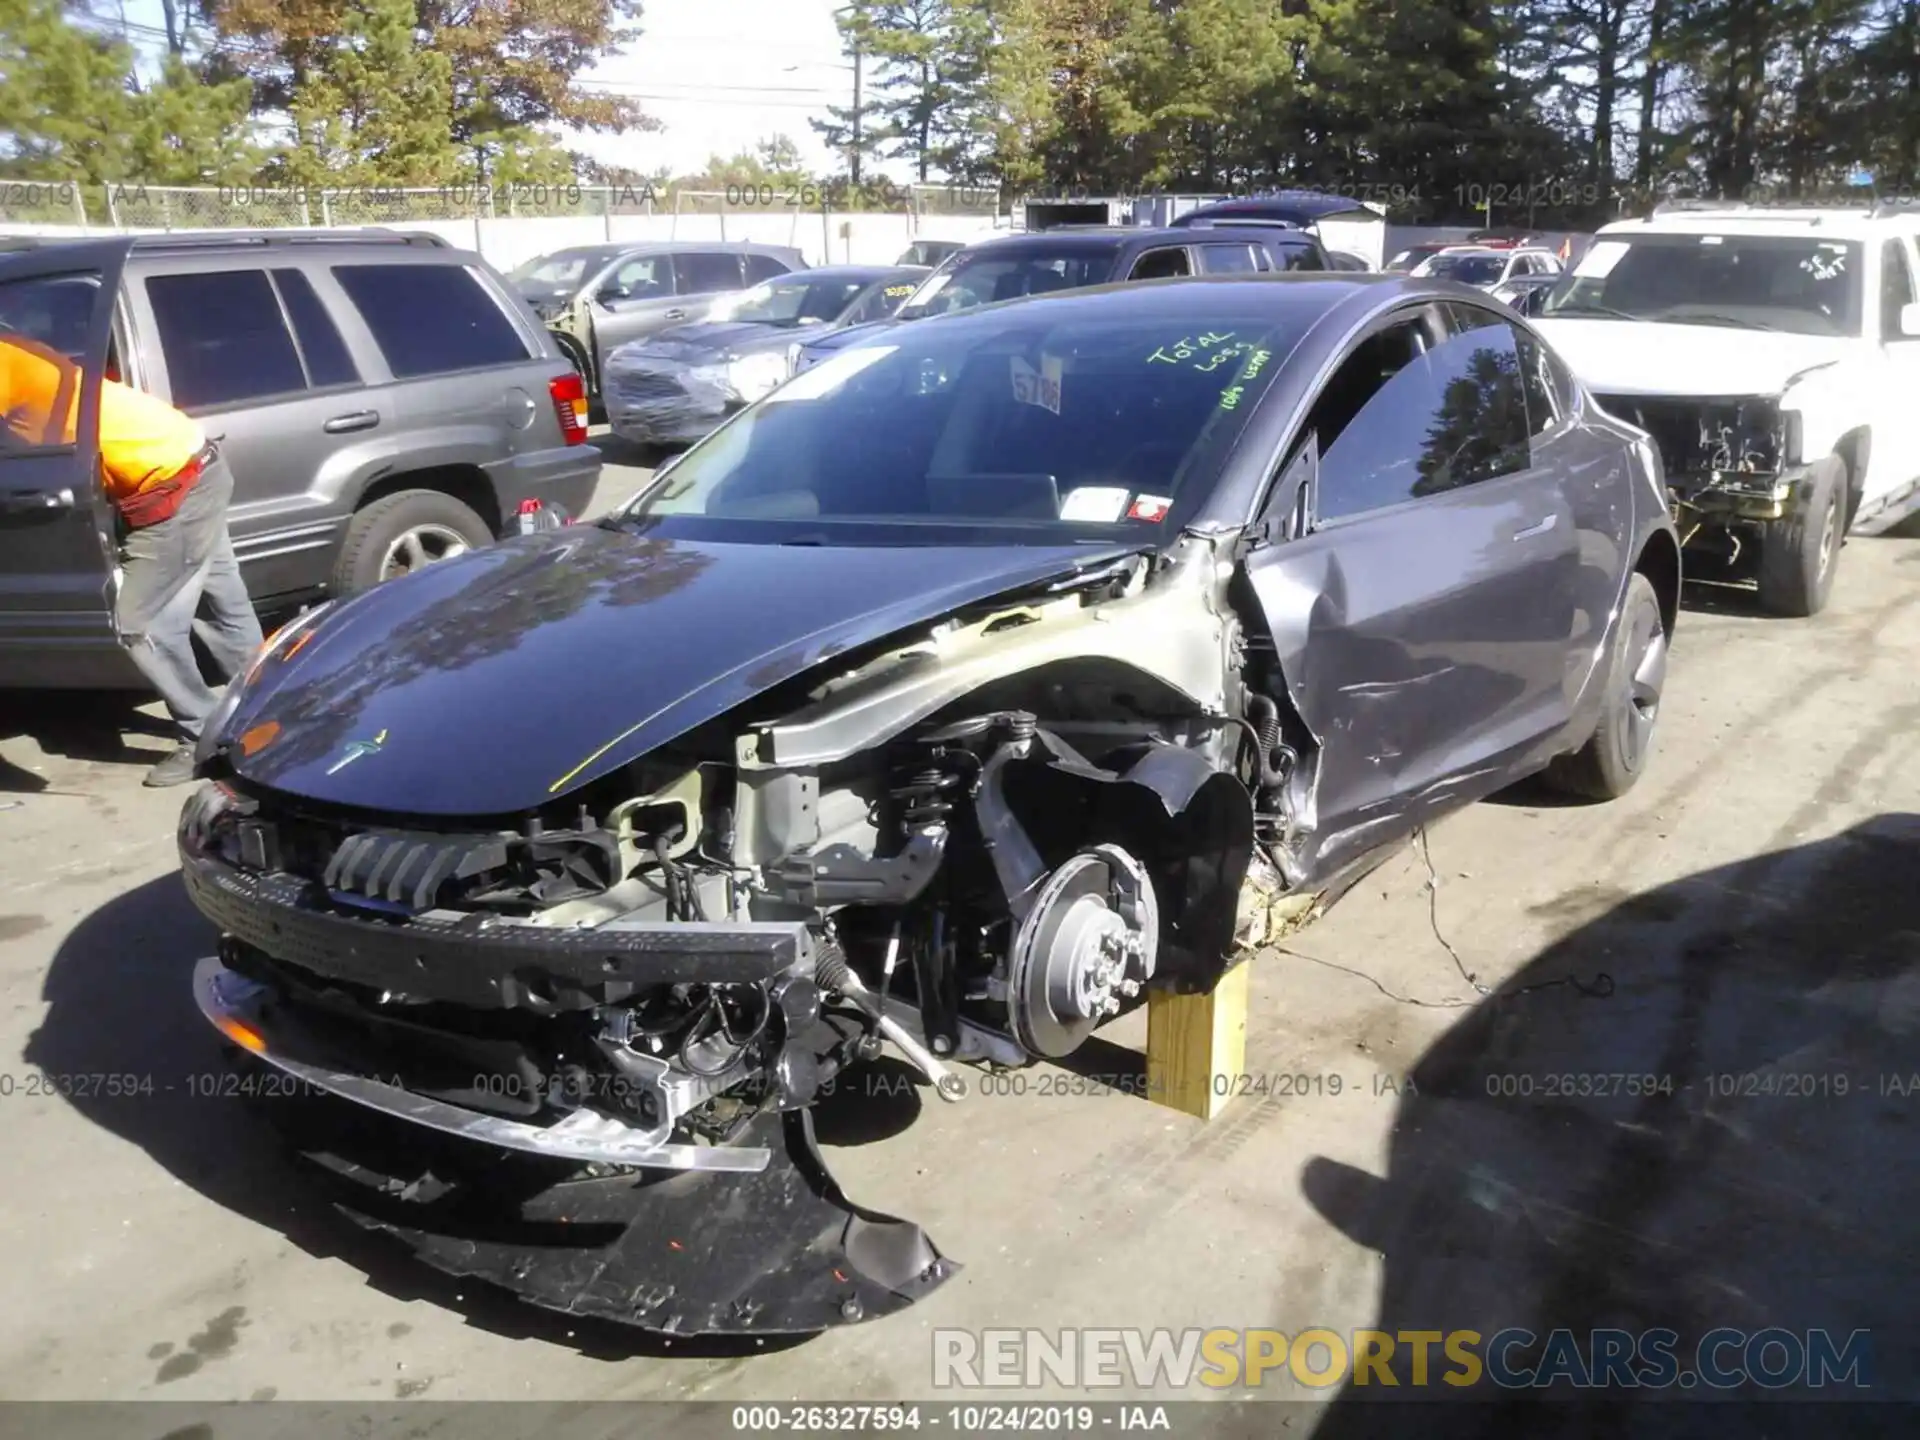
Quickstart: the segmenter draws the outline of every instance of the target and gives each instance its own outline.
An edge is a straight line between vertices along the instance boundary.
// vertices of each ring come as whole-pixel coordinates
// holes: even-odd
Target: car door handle
[[[367,410],[345,414],[331,418],[324,423],[323,430],[331,434],[343,433],[372,428],[379,424],[381,415],[376,411]]]
[[[1547,533],[1557,525],[1558,514],[1550,514],[1538,522],[1515,530],[1511,538],[1517,542]]]
[[[56,491],[18,492],[0,496],[0,520],[24,520],[28,522],[76,509],[74,492],[69,487]]]
[[[663,318],[670,320],[678,320],[686,318],[688,313],[684,308],[673,308],[664,312]]]

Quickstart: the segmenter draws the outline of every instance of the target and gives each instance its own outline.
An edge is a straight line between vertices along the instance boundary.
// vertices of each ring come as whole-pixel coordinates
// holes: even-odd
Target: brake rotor
[[[1009,955],[1009,1021],[1015,1037],[1030,1053],[1059,1059],[1075,1050],[1153,974],[1160,924],[1151,880],[1144,867],[1119,846],[1103,845],[1078,853],[1048,877],[1016,935]]]

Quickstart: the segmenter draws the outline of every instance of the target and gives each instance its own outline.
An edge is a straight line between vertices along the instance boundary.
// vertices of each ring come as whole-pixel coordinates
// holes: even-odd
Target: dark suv
[[[1255,274],[1293,270],[1322,271],[1332,269],[1320,240],[1303,230],[1271,225],[1201,228],[1068,225],[976,242],[942,262],[891,320],[842,328],[807,345],[794,362],[796,373],[864,340],[886,326],[1029,295],[1121,282],[1212,274]]]
[[[236,479],[230,530],[250,593],[267,616],[311,598],[353,591],[513,532],[531,512],[578,514],[590,503],[602,468],[600,450],[586,443],[586,403],[579,376],[499,275],[479,257],[430,236],[364,231],[142,236],[49,245],[0,256],[0,325],[71,356],[94,386],[103,373],[172,401],[222,446]],[[96,436],[83,429],[75,446],[30,446],[0,427],[0,686],[122,688],[141,684],[112,633],[117,523],[98,485]]]

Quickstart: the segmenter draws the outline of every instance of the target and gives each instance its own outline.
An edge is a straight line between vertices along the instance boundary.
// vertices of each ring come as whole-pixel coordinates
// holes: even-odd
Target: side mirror
[[[610,283],[599,290],[597,297],[602,303],[606,303],[631,298],[632,292],[630,287]]]
[[[1902,337],[1920,337],[1920,303],[1909,303],[1901,307],[1899,318],[1900,333]]]

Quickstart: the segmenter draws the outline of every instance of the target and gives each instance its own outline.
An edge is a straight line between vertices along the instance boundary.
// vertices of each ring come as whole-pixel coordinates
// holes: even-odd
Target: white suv
[[[1412,269],[1411,276],[1445,278],[1486,290],[1492,290],[1514,279],[1539,275],[1558,275],[1563,268],[1557,254],[1544,248],[1461,245],[1444,249],[1422,261]]]
[[[1920,506],[1920,294],[1915,287],[1920,212],[1864,203],[1848,208],[1788,209],[1694,202],[1602,228],[1571,276],[1543,302],[1534,321],[1606,410],[1647,431],[1660,452],[1684,540],[1696,551],[1710,548],[1731,565],[1749,561],[1762,605],[1776,613],[1806,617],[1824,608],[1846,534],[1877,534]]]

